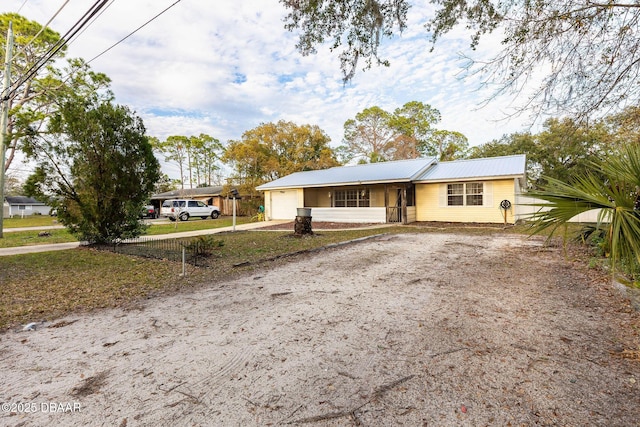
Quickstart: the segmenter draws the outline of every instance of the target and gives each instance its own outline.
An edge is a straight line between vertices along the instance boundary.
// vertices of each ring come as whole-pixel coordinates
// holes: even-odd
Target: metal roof
[[[183,189],[174,190],[167,192],[156,194],[149,199],[154,200],[162,200],[174,198],[185,198],[197,196],[217,196],[222,193],[223,187],[221,186],[212,186],[208,187],[204,187]]]
[[[422,158],[416,159],[384,162],[347,166],[335,167],[328,169],[298,172],[294,173],[257,187],[257,190],[268,190],[284,188],[295,188],[329,186],[400,182],[409,182],[413,180],[436,162],[436,158]]]
[[[5,198],[6,202],[10,205],[36,205],[45,206],[45,203],[39,201],[31,197],[23,196],[6,196]]]
[[[498,157],[463,160],[444,162],[439,163],[415,179],[415,182],[426,182],[489,178],[496,177],[515,177],[524,176],[526,169],[526,155],[511,155]]]
[[[442,162],[438,163],[435,158],[427,158],[385,162],[348,166],[344,166],[321,170],[298,172],[259,186],[257,190],[268,190],[277,189],[347,185],[401,182],[428,182],[491,178],[496,177],[519,177],[524,176],[526,169],[526,155],[513,155],[498,157]]]

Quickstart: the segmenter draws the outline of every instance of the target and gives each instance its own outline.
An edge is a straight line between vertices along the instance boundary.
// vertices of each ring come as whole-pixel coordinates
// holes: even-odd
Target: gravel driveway
[[[64,425],[153,426],[213,425],[410,426],[508,425],[619,426],[640,425],[640,363],[633,355],[640,349],[638,313],[606,282],[578,262],[567,261],[561,248],[543,246],[541,241],[510,235],[473,236],[427,233],[385,236],[284,261],[242,278],[214,283],[188,293],[150,299],[136,308],[107,310],[88,315],[73,316],[40,326],[34,331],[15,331],[0,335],[0,351],[3,367],[0,382],[0,426]]]

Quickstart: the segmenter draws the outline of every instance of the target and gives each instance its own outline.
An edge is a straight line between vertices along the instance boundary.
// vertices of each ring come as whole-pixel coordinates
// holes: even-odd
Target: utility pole
[[[7,135],[8,121],[9,97],[9,92],[11,84],[11,67],[13,44],[13,37],[12,22],[10,21],[7,35],[6,52],[3,87],[1,96],[0,134],[0,203],[2,206],[2,210],[0,210],[0,238],[3,238],[4,201],[5,173],[5,157],[6,145],[5,140]]]

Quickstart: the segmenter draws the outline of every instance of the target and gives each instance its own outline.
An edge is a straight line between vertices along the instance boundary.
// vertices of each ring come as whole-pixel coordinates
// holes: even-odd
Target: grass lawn
[[[278,255],[325,246],[329,244],[382,233],[407,231],[400,227],[389,229],[322,232],[313,237],[293,238],[290,232],[278,232],[252,231],[221,234],[215,237],[224,241],[224,246],[214,254],[215,260],[211,268],[190,268],[186,278],[180,278],[181,264],[161,260],[153,260],[82,248],[60,251],[0,257],[0,281],[2,288],[0,295],[0,330],[20,324],[54,319],[79,310],[89,310],[126,304],[155,292],[170,292],[194,286],[199,283],[210,283],[218,277],[227,277],[256,267],[255,263]],[[234,264],[251,263],[248,267],[235,268]]]
[[[189,267],[186,279],[179,277],[182,268],[179,263],[162,260],[154,260],[84,248],[61,251],[0,257],[0,331],[21,324],[54,319],[76,311],[83,311],[132,303],[151,294],[180,291],[205,283],[212,283],[260,266],[261,261],[270,260],[277,256],[321,247],[331,244],[384,233],[429,232],[451,232],[475,234],[509,233],[527,233],[527,227],[513,227],[505,229],[498,227],[451,227],[429,226],[409,227],[398,226],[376,229],[356,229],[345,231],[317,231],[313,237],[295,238],[290,231],[244,231],[221,233],[214,238],[224,240],[224,245],[215,251],[210,267],[204,268]],[[224,220],[196,220],[178,224],[178,231],[186,231],[183,227],[217,224],[224,227]],[[164,226],[157,226],[160,233],[169,232]],[[235,267],[239,264],[249,264],[242,267]]]
[[[22,218],[15,216],[12,218],[3,218],[3,228],[13,228],[32,227],[36,227],[58,225],[56,217],[45,215],[31,215]]]
[[[0,248],[16,247],[21,246],[36,245],[60,243],[73,242],[78,240],[75,237],[68,233],[66,229],[45,230],[50,235],[41,237],[38,236],[40,230],[36,228],[31,231],[7,232],[3,233],[3,238],[0,239]]]
[[[232,217],[222,216],[217,219],[208,219],[204,220],[200,218],[191,218],[187,221],[177,221],[166,224],[159,224],[161,223],[152,224],[147,230],[147,235],[152,235],[167,234],[179,232],[191,231],[216,228],[227,227],[233,226],[233,221]],[[236,225],[238,225],[250,222],[250,217],[236,217]]]
[[[64,229],[47,230],[50,236],[39,237],[39,227],[46,225],[52,225],[51,217],[43,216],[33,216],[25,219],[13,218],[4,220],[4,228],[10,228],[33,227],[33,230],[26,231],[8,232],[3,233],[4,237],[0,241],[0,248],[34,245],[61,243],[77,241],[75,237],[70,234]],[[183,222],[179,221],[170,224],[154,223],[147,230],[146,235],[155,235],[218,228],[232,226],[232,217],[225,216],[214,220],[211,219],[203,220],[199,218],[192,218],[188,221]],[[238,225],[250,222],[249,217],[238,217],[235,222]],[[48,219],[48,224],[41,220]]]

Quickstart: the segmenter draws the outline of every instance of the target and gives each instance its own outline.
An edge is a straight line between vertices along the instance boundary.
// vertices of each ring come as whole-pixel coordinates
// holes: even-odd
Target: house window
[[[447,206],[462,206],[464,203],[464,184],[447,184]]]
[[[475,182],[471,183],[465,183],[447,184],[447,206],[483,206],[483,183],[478,183]]]
[[[415,186],[411,185],[407,190],[407,194],[406,192],[407,197],[406,204],[408,206],[415,206]]]
[[[368,189],[349,189],[347,190],[338,190],[334,191],[334,207],[370,207],[370,195]]]
[[[466,206],[483,206],[483,183],[466,183]]]

